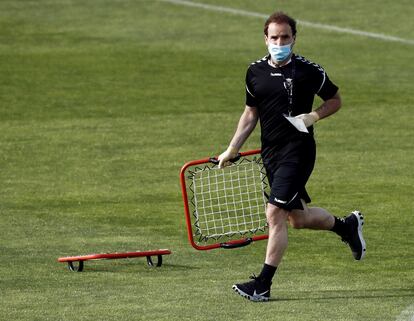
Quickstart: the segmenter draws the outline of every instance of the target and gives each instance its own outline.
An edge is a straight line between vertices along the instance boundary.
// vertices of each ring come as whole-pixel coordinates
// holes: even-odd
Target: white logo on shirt
[[[270,76],[282,76],[282,74],[280,73],[270,73]]]

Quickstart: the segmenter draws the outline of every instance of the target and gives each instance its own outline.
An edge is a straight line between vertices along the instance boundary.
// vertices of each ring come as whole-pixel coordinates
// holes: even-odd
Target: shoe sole
[[[260,295],[252,296],[246,293],[241,290],[235,285],[233,285],[232,288],[236,293],[245,298],[251,301],[258,302],[264,302],[269,301],[269,297],[267,297]]]
[[[366,244],[362,234],[362,231],[364,223],[364,219],[362,213],[358,211],[353,211],[352,214],[357,218],[358,222],[358,236],[361,243],[362,250],[360,258],[354,258],[357,260],[361,260],[365,257],[366,251]]]

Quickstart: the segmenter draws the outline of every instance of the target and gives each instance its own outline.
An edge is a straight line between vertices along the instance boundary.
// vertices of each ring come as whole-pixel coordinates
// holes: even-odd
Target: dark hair
[[[279,11],[278,11],[269,16],[269,17],[266,21],[264,27],[264,33],[267,37],[268,33],[268,28],[271,23],[275,23],[280,24],[286,23],[290,26],[292,31],[292,35],[295,36],[297,31],[296,26],[296,21],[292,18],[283,12]]]

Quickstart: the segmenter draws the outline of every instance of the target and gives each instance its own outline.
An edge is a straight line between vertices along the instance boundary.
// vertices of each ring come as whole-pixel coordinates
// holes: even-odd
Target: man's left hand
[[[319,115],[315,112],[317,111],[312,111],[311,113],[301,114],[295,117],[295,118],[303,120],[306,127],[310,127],[320,119]]]

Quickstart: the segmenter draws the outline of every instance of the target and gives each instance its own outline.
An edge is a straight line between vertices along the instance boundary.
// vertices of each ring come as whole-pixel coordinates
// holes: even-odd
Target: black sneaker
[[[232,287],[234,291],[243,297],[249,300],[258,302],[259,301],[268,301],[270,297],[270,288],[271,284],[266,284],[262,282],[259,278],[254,275],[250,277],[251,281],[244,283],[236,284]]]
[[[362,230],[364,223],[364,219],[362,214],[358,211],[353,211],[350,215],[345,218],[345,222],[348,226],[347,233],[342,236],[342,241],[348,244],[351,249],[353,255],[356,260],[361,260],[364,258],[366,251],[366,244],[362,234]]]

